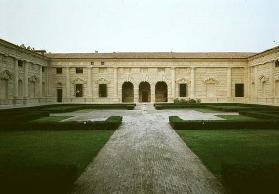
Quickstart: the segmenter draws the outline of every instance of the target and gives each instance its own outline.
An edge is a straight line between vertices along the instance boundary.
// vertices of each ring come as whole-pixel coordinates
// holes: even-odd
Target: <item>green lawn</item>
[[[242,115],[218,115],[218,117],[228,120],[230,120],[243,121],[248,120],[260,120],[257,118],[255,118]]]
[[[201,108],[192,108],[192,110],[198,111],[204,113],[215,113],[220,112],[222,111],[212,109],[210,108],[203,107]]]
[[[1,132],[0,135],[0,193],[8,193],[6,189],[13,189],[9,192],[30,193],[64,193],[68,191],[77,177],[81,174],[88,164],[97,154],[113,133],[113,131],[107,130],[90,131],[88,130],[73,130],[71,131],[31,131]]]
[[[82,110],[73,111],[76,113],[86,113],[94,111],[96,111],[96,109],[80,109]]]
[[[38,119],[37,119],[30,122],[38,122],[36,123],[45,122],[59,122],[66,119],[71,118],[71,116],[49,116],[45,117],[42,117]]]
[[[223,181],[227,176],[229,180],[224,182],[226,186],[230,188],[232,193],[261,193],[265,191],[264,193],[278,193],[279,190],[277,186],[279,167],[279,130],[181,130],[177,132],[194,153],[196,153],[205,165],[219,178]]]

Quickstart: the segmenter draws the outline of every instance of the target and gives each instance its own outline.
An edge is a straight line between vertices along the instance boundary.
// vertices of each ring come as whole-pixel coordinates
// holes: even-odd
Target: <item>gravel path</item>
[[[178,115],[189,118],[189,115],[196,119],[217,119],[213,114],[207,114],[194,111],[155,111],[151,105],[137,106],[137,110],[129,111],[118,110],[110,111],[100,111],[82,114],[73,118],[76,120],[81,120],[103,118],[112,115],[124,115],[124,121],[119,129],[115,132],[107,143],[99,153],[93,162],[89,164],[86,170],[75,183],[74,193],[80,194],[95,193],[99,194],[106,193],[190,193],[199,194],[222,193],[222,186],[212,174],[206,168],[197,157],[185,144],[169,125],[168,120],[168,115]]]

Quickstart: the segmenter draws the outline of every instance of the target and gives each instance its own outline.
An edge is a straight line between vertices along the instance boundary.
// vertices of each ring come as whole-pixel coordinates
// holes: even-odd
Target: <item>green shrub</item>
[[[234,164],[226,163],[222,163],[222,176],[224,183],[231,193],[240,194],[261,194],[266,193],[271,194],[275,194],[279,193],[279,185],[278,187],[279,179],[279,164],[264,164],[242,163],[232,163]]]
[[[181,99],[177,98],[175,99],[174,100],[174,104],[197,104],[201,103],[201,100],[200,99],[196,99],[186,98],[188,99],[180,98]]]
[[[223,129],[279,129],[279,121],[277,120],[251,120],[247,121],[239,120],[183,120],[180,118],[176,116],[170,116],[169,118],[169,122],[172,127],[176,130],[202,130]]]
[[[5,131],[6,130],[115,130],[121,125],[122,121],[122,117],[120,116],[112,116],[110,117],[104,121],[86,121],[80,122],[76,121],[58,122],[53,122],[49,121],[43,122],[35,122],[15,123],[14,124],[8,123],[4,123],[1,128],[1,130]]]

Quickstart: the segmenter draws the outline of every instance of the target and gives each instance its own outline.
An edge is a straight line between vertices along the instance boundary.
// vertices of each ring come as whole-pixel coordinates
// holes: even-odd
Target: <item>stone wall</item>
[[[0,105],[29,105],[53,103],[57,103],[58,99],[58,92],[62,91],[61,99],[62,103],[120,103],[123,101],[122,96],[122,85],[127,82],[132,83],[133,91],[128,100],[136,103],[141,102],[146,100],[151,102],[162,101],[172,102],[177,98],[198,98],[205,102],[234,102],[279,105],[279,67],[275,67],[275,63],[279,58],[279,48],[274,48],[250,57],[214,58],[116,58],[102,58],[102,54],[97,58],[52,58],[51,55],[45,56],[32,51],[27,50],[0,39]],[[236,97],[236,84],[244,84],[244,97]],[[99,88],[101,84],[105,84],[107,88],[106,96],[100,96]],[[186,96],[180,96],[180,84],[186,85]],[[77,73],[75,68],[82,68],[83,73]],[[139,90],[141,83],[145,83],[145,89]],[[62,73],[58,74],[55,70],[62,67]],[[83,95],[76,95],[82,91]]]
[[[250,88],[248,97],[249,97],[248,101],[251,103],[264,104],[274,105],[279,106],[279,66],[275,64],[279,59],[279,47],[275,48],[271,49],[259,54],[249,58],[248,65],[249,70],[248,71],[248,76],[250,79],[248,86]]]
[[[30,51],[7,42],[3,40],[0,40],[0,105],[14,105],[37,104],[44,104],[48,103],[48,77],[47,73],[48,59],[45,57],[32,51]],[[44,66],[44,72],[42,71]],[[44,90],[44,96],[42,95]]]

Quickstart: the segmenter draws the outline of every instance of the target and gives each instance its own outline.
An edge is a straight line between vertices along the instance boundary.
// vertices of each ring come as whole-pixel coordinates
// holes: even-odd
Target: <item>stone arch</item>
[[[151,102],[151,87],[149,83],[150,82],[142,81],[144,82],[140,82],[139,87],[139,102]]]
[[[134,102],[134,87],[133,83],[129,82],[127,82],[127,81],[123,83],[122,86],[122,102]]]
[[[163,81],[160,81],[156,83],[155,88],[155,101],[158,102],[168,102],[168,87],[167,83]]]

